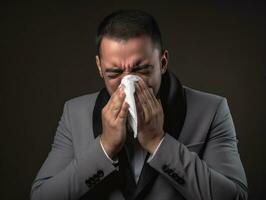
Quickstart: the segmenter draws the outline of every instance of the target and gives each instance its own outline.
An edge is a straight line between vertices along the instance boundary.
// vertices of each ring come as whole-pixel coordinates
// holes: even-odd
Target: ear
[[[169,56],[168,50],[164,49],[166,50],[163,50],[163,52],[161,56],[161,72],[163,75],[166,71],[168,66],[168,62]]]
[[[100,59],[98,55],[95,56],[97,57],[95,57],[98,70],[101,77],[102,78],[103,78],[103,74],[100,63]]]

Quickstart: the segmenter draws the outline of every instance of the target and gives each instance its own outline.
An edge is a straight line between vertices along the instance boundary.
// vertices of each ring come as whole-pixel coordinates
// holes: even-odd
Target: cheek
[[[156,96],[159,90],[161,82],[161,74],[157,74],[156,76],[155,74],[151,77],[150,77],[149,81],[150,81],[149,83],[150,85],[153,89],[154,95]]]

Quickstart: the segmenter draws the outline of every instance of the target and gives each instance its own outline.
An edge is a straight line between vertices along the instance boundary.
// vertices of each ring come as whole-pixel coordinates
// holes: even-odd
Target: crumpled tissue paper
[[[135,92],[135,82],[141,79],[139,76],[133,75],[126,75],[122,80],[120,85],[124,85],[124,89],[126,97],[125,96],[125,100],[129,105],[129,115],[128,117],[129,123],[134,133],[134,138],[138,137],[137,136],[137,130],[138,122],[137,115],[137,111],[134,94]]]

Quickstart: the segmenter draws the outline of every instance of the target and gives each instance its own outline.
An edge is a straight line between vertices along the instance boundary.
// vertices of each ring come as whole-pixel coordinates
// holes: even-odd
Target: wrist
[[[100,142],[105,151],[109,158],[113,159],[114,155],[114,153],[112,149],[108,143],[106,143],[101,134],[100,138]]]
[[[164,137],[165,133],[163,132],[164,133],[160,134],[156,137],[154,137],[147,147],[147,151],[151,154],[155,154],[154,153]]]

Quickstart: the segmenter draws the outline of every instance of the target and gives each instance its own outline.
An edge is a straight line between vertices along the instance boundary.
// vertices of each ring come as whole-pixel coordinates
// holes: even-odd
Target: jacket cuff
[[[84,189],[87,188],[91,189],[92,188],[99,183],[104,179],[110,174],[116,170],[114,166],[106,156],[101,146],[100,142],[100,138],[99,135],[87,150],[83,152],[83,154],[79,156],[77,160],[79,168],[78,173],[79,171],[80,180],[84,181]]]
[[[176,184],[180,184],[183,185],[185,181],[184,180],[184,173],[180,154],[182,150],[181,151],[182,147],[181,143],[180,143],[167,133],[166,133],[162,142],[156,153],[151,160],[150,159],[149,165],[172,182]]]

